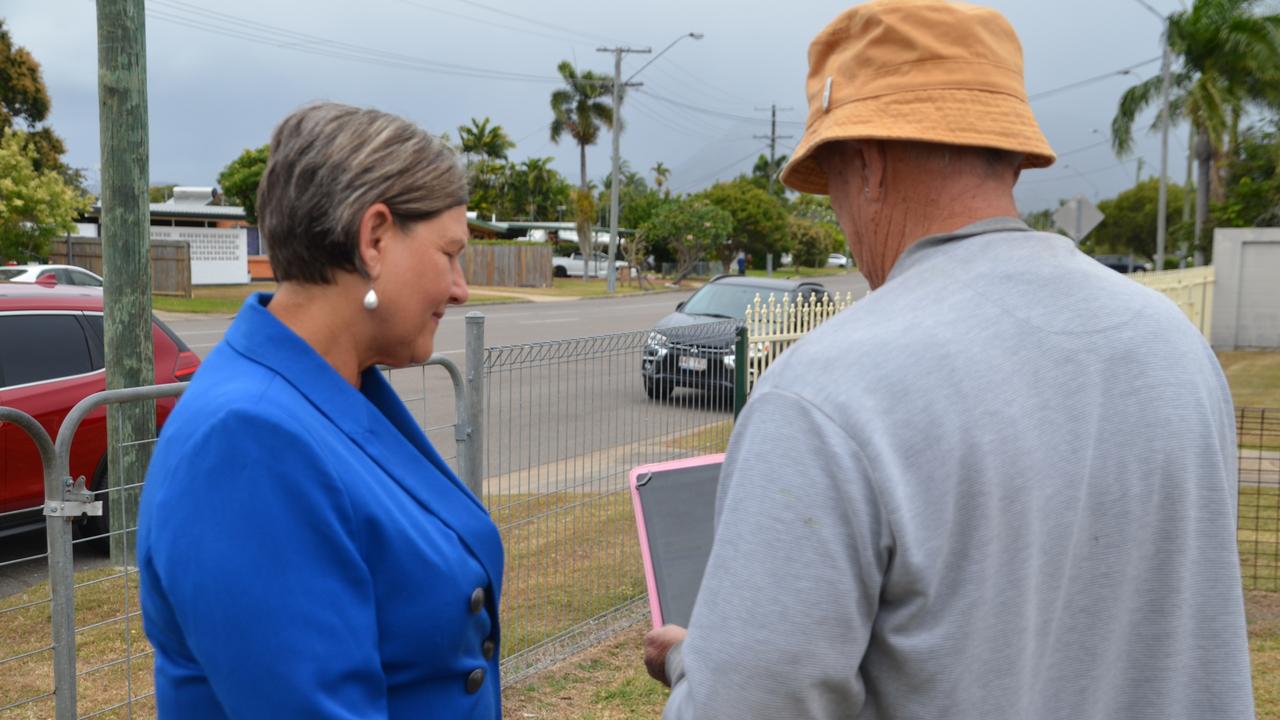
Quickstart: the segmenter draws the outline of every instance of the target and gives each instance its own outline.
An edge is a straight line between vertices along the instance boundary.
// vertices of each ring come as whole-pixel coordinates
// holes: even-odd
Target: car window
[[[27,270],[20,268],[0,268],[0,280],[11,279],[21,275]]]
[[[746,310],[754,301],[758,294],[763,302],[767,302],[772,294],[779,303],[788,293],[779,289],[747,285],[711,283],[705,286],[691,297],[682,310],[685,314],[716,316],[737,319],[744,318]]]
[[[78,286],[95,287],[102,287],[102,282],[96,277],[86,272],[75,270],[68,271],[71,279],[71,283]]]
[[[0,338],[22,338],[21,342],[0,342],[0,383],[7,387],[88,373],[94,370],[87,338],[78,319],[73,315],[30,314],[0,316]]]

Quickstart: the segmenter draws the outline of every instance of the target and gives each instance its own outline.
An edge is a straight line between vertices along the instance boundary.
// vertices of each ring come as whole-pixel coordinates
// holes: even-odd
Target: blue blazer
[[[148,471],[139,519],[138,559],[145,630],[155,649],[155,678],[159,717],[186,720],[209,718],[481,718],[501,718],[498,609],[503,572],[502,540],[484,507],[447,466],[379,372],[366,370],[358,390],[342,379],[328,363],[266,310],[270,295],[251,296],[219,345],[203,364],[163,430]]]

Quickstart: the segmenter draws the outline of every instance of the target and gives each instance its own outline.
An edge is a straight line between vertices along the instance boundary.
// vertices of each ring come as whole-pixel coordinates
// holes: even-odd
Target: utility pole
[[[154,364],[151,322],[151,282],[148,190],[149,168],[149,139],[146,64],[144,0],[97,0],[101,164],[101,226],[104,276],[105,369],[108,389],[136,387],[154,383]],[[110,550],[112,563],[126,566],[133,563],[133,542],[140,489],[155,433],[154,400],[108,406],[108,458]]]
[[[768,109],[771,113],[771,130],[769,136],[755,135],[753,139],[765,139],[769,140],[770,153],[769,160],[768,193],[772,196],[775,180],[775,176],[774,167],[776,163],[776,143],[778,139],[789,139],[795,137],[790,135],[779,136],[777,133],[777,113],[779,109],[775,103]],[[781,108],[785,111],[794,110],[791,107]],[[761,108],[757,107],[755,111],[763,111],[767,108]]]
[[[1164,260],[1167,232],[1167,223],[1168,141],[1170,118],[1169,110],[1171,73],[1171,54],[1169,44],[1169,18],[1159,12],[1145,0],[1134,0],[1161,21],[1164,27],[1162,33],[1162,78],[1160,123],[1161,127],[1161,160],[1158,199],[1158,207],[1155,270],[1159,272],[1164,270]]]
[[[621,81],[621,67],[623,53],[651,54],[652,48],[636,49],[625,47],[599,48],[599,52],[613,52],[615,69],[612,85],[612,108],[613,112],[612,135],[612,160],[610,196],[610,236],[607,273],[607,291],[610,295],[616,292],[616,258],[619,240],[618,226],[619,218],[619,207],[620,137],[622,92],[624,87],[638,87],[642,84]]]
[[[1144,159],[1140,156],[1137,160],[1137,169],[1135,181],[1135,186],[1141,183],[1143,166],[1144,166]]]
[[[703,34],[691,32],[678,37],[633,73],[624,81],[620,81],[622,55],[625,53],[652,54],[652,48],[635,49],[624,47],[607,48],[601,47],[596,51],[613,53],[615,68],[612,85],[613,118],[612,129],[612,161],[610,197],[610,236],[607,275],[607,292],[613,295],[616,291],[616,259],[619,243],[618,223],[619,219],[620,151],[621,113],[622,93],[624,87],[641,87],[640,83],[631,82],[637,75],[669,50],[682,39],[689,37],[701,41]]]

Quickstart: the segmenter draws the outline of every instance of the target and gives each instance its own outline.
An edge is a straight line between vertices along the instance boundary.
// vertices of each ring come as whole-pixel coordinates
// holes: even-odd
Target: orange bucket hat
[[[878,0],[848,9],[821,31],[810,46],[807,85],[809,112],[804,135],[781,174],[783,184],[805,193],[827,194],[827,179],[814,158],[814,151],[826,141],[866,139],[913,141],[1000,149],[1024,154],[1023,168],[1049,167],[1057,159],[1034,118],[1025,92],[1021,46],[1009,22],[995,10],[962,3],[942,0]]]

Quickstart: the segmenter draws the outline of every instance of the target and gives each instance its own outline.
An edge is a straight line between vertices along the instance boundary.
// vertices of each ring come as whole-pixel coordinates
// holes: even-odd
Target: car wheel
[[[672,395],[674,387],[669,383],[645,379],[644,384],[645,393],[651,400],[658,401],[665,401]]]
[[[556,266],[553,270],[553,276],[559,278],[568,278],[568,273],[566,268],[562,266]]]

